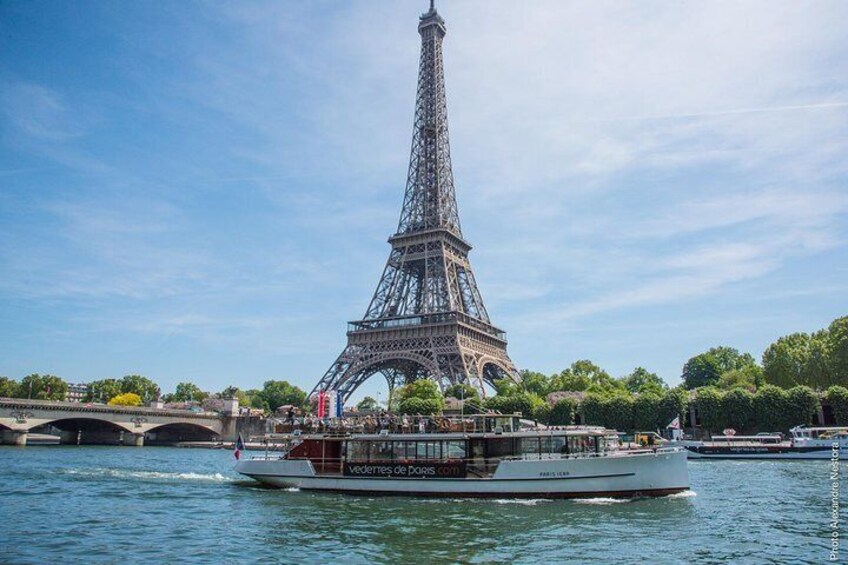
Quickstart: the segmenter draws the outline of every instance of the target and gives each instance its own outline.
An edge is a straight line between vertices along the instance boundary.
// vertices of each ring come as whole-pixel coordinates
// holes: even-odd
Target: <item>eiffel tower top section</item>
[[[445,23],[431,1],[430,10],[421,16],[418,28],[422,43],[420,59],[412,145],[404,201],[397,232],[393,239],[422,232],[445,230],[462,241],[462,235],[456,201],[449,143],[447,109],[442,51],[442,41],[446,33]]]

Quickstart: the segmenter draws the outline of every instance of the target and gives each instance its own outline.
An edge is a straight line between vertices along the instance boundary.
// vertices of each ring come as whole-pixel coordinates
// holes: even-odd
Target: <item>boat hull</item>
[[[689,482],[685,451],[678,450],[669,452],[629,454],[625,452],[611,456],[563,459],[503,460],[491,478],[391,478],[332,475],[317,475],[309,460],[271,460],[255,459],[240,461],[236,466],[237,472],[274,487],[362,494],[462,497],[505,497],[550,498],[662,496],[688,490]]]
[[[780,446],[758,446],[754,447],[738,446],[711,446],[698,445],[694,446],[686,446],[689,459],[728,459],[751,460],[832,460],[834,451],[829,447],[802,447]],[[843,448],[838,449],[838,460],[848,460],[848,448]]]

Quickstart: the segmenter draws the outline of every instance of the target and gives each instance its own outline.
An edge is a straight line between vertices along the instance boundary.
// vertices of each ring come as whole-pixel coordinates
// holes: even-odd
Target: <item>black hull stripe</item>
[[[689,487],[679,487],[659,489],[645,489],[621,491],[564,492],[512,492],[508,491],[494,492],[457,492],[453,493],[439,492],[366,490],[327,489],[321,488],[299,487],[303,491],[332,493],[359,496],[404,496],[434,498],[457,498],[528,499],[567,499],[590,498],[625,498],[658,497],[672,495],[690,490]]]
[[[311,476],[298,476],[277,474],[257,473],[241,473],[251,477],[265,477],[299,479],[332,479],[355,480],[385,480],[408,481],[412,480],[416,481],[439,482],[451,481],[456,482],[501,482],[534,481],[570,480],[610,478],[636,476],[635,472],[628,473],[606,474],[602,475],[582,476],[549,477],[527,478],[464,478],[460,479],[454,478],[426,478],[426,479],[411,477],[363,477],[319,475]]]

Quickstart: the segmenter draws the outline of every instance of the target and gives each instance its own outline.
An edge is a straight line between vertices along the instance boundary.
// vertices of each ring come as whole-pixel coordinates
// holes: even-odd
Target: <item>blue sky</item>
[[[419,46],[416,25],[426,1],[216,3],[2,2],[0,10],[0,375],[19,378],[31,372],[53,373],[73,382],[141,372],[168,389],[185,379],[214,391],[231,384],[250,389],[273,377],[310,389],[345,345],[345,322],[362,316],[381,273],[402,200],[410,142]],[[471,261],[493,322],[508,331],[510,355],[519,367],[554,372],[587,357],[619,377],[640,364],[676,385],[685,359],[714,345],[731,345],[756,355],[786,332],[817,330],[848,311],[848,4],[841,2],[653,3],[453,0],[436,3],[449,28],[444,47],[454,169],[463,231],[474,246]],[[385,387],[374,378],[360,391],[372,393]]]

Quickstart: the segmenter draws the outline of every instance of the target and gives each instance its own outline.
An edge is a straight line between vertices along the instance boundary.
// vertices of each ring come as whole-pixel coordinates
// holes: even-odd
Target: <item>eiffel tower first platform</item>
[[[340,391],[345,400],[363,382],[377,373],[384,375],[391,388],[421,378],[432,378],[442,387],[465,382],[484,392],[483,385],[504,378],[521,379],[507,353],[505,333],[492,324],[477,286],[468,257],[471,246],[462,236],[457,208],[451,163],[442,52],[442,41],[446,33],[445,22],[435,9],[431,0],[430,10],[421,16],[418,30],[422,41],[411,154],[403,206],[397,232],[388,239],[392,249],[376,290],[363,319],[349,323],[346,347],[313,390],[311,396],[321,391]]]

